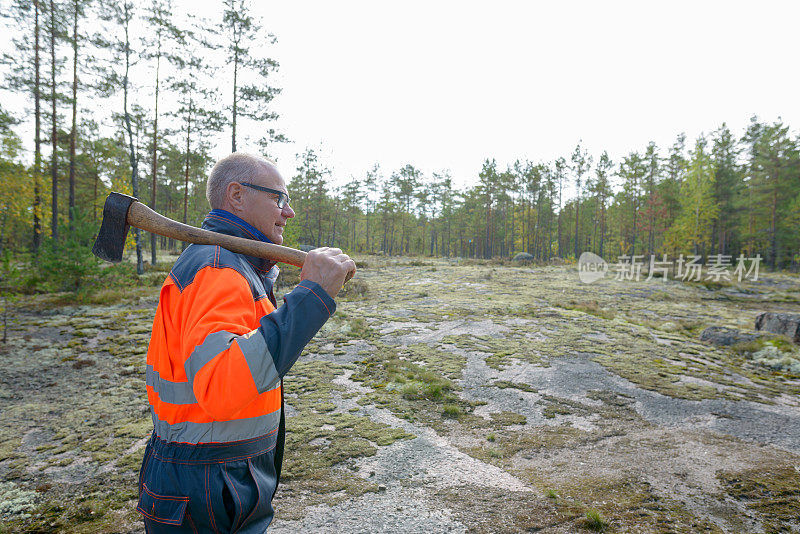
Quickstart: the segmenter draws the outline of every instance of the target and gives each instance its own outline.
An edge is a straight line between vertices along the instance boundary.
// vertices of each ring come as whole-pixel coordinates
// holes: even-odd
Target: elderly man
[[[234,253],[213,245],[191,245],[182,253],[162,286],[147,357],[147,393],[155,429],[145,452],[140,473],[138,510],[143,516],[147,532],[219,532],[264,533],[273,516],[272,501],[280,474],[284,441],[284,422],[282,380],[306,345],[336,309],[334,298],[342,287],[347,273],[355,269],[355,263],[338,249],[324,248],[309,252],[297,287],[284,297],[284,304],[278,309],[272,288],[279,269],[269,261]],[[208,178],[207,196],[212,209],[201,226],[213,231],[246,238],[281,244],[286,223],[294,216],[284,180],[273,163],[255,156],[235,152],[217,163]]]

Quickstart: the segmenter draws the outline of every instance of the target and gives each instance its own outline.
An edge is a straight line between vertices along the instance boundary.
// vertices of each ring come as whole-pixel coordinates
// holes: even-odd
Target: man
[[[147,532],[219,532],[264,533],[273,516],[272,500],[278,483],[283,453],[284,431],[282,380],[309,341],[335,310],[334,298],[343,285],[347,272],[355,270],[355,263],[338,249],[324,248],[310,251],[301,272],[301,283],[284,297],[284,304],[278,309],[272,289],[278,270],[273,263],[210,245],[190,245],[175,263],[161,290],[147,357],[147,393],[155,429],[147,447],[140,472],[138,511],[143,515]],[[294,216],[284,180],[273,163],[256,156],[236,152],[219,161],[212,170],[207,183],[207,197],[212,208],[201,227],[217,232],[281,244],[286,223]]]

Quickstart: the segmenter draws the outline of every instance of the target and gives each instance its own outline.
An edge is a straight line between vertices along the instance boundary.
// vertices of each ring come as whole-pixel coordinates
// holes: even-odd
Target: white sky
[[[551,161],[559,156],[569,157],[579,139],[596,159],[605,148],[616,162],[631,150],[643,150],[651,139],[665,152],[679,132],[686,132],[690,143],[699,133],[712,131],[726,121],[738,136],[754,113],[769,121],[782,117],[796,132],[800,122],[800,30],[800,2],[673,1],[669,2],[534,1],[303,1],[283,2],[273,1],[254,2],[267,30],[277,36],[278,43],[264,50],[282,65],[274,81],[284,90],[272,107],[282,115],[277,126],[295,142],[273,150],[287,180],[295,171],[294,155],[309,146],[321,150],[322,161],[332,170],[336,184],[363,175],[378,161],[385,176],[409,162],[428,174],[449,168],[457,186],[474,185],[484,158],[496,158],[501,169],[516,159]],[[177,0],[178,9],[186,7],[218,20],[222,2]],[[219,140],[214,156],[222,156],[231,149],[228,131]],[[252,131],[253,142],[262,134]]]
[[[596,160],[605,148],[616,161],[631,150],[643,150],[652,139],[665,151],[683,130],[691,139],[726,122],[739,133],[754,114],[771,121],[780,116],[795,129],[800,125],[800,2],[708,2],[508,1],[478,2],[432,0],[395,2],[262,2],[265,26],[278,37],[274,56],[281,62],[280,83],[285,90],[276,103],[284,130],[297,143],[289,149],[289,156],[305,146],[323,146],[325,158],[337,178],[361,177],[376,160],[387,174],[409,162],[427,172],[449,168],[458,184],[474,184],[484,158],[494,156],[502,167],[516,159],[547,160],[570,155],[580,138]]]

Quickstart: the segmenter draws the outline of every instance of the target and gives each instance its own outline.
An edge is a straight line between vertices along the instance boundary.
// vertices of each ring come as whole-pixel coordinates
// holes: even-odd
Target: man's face
[[[277,195],[253,189],[248,188],[243,208],[242,218],[262,232],[271,242],[279,245],[283,243],[283,232],[288,219],[294,217],[295,213],[288,203],[282,209],[277,206]],[[278,171],[273,167],[268,171],[262,172],[250,179],[250,183],[256,185],[274,189],[288,193],[284,180]]]

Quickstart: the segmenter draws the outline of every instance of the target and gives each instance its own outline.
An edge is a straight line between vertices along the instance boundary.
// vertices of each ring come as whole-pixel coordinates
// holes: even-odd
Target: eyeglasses
[[[240,184],[251,188],[257,190],[277,195],[278,197],[277,202],[277,206],[282,210],[286,205],[290,203],[290,197],[285,193],[281,191],[245,182],[241,182]]]

